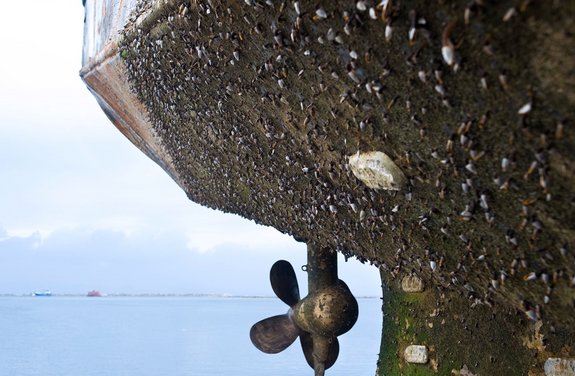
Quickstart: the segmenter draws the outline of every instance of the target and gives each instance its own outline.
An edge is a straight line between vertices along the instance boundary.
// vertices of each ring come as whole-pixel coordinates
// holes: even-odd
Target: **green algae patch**
[[[423,312],[430,309],[433,315],[431,296],[429,292],[412,293],[408,294],[396,289],[392,290],[384,287],[383,300],[383,332],[377,371],[377,375],[431,375],[436,374],[435,365],[436,365],[434,344],[430,342],[431,328],[428,326],[434,322]],[[403,354],[406,347],[414,344],[427,346],[429,353],[429,360],[427,364],[409,364],[404,361]]]
[[[449,298],[435,289],[419,293],[406,293],[400,290],[396,281],[387,281],[383,291],[383,329],[377,375],[395,376],[430,375],[457,375],[463,368],[476,375],[527,375],[532,369],[541,369],[543,357],[537,360],[535,348],[530,342],[526,344],[525,338],[533,338],[532,332],[537,324],[531,324],[516,310],[502,311],[481,305],[475,305],[466,297]],[[408,345],[423,345],[427,347],[429,360],[427,364],[408,364],[403,357],[403,352]],[[523,331],[516,328],[526,327]]]

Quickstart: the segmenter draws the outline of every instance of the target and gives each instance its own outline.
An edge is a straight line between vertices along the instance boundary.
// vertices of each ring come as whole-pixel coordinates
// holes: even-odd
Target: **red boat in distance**
[[[89,297],[102,297],[102,295],[99,291],[93,290],[87,293],[88,298]]]

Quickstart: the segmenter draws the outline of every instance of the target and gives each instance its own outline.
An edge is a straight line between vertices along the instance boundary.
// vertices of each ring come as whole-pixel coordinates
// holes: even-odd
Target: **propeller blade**
[[[277,297],[281,299],[285,303],[291,307],[295,306],[300,299],[298,283],[295,272],[291,264],[287,261],[283,260],[278,260],[272,267],[270,271],[270,280],[272,288]]]
[[[313,344],[313,339],[311,334],[303,331],[300,335],[300,340],[303,351],[307,362],[309,366],[313,369],[315,369],[314,365]],[[324,369],[328,369],[334,364],[337,359],[339,352],[339,343],[336,336],[332,338],[327,340],[331,340],[329,347],[327,359],[325,359],[325,365]]]
[[[293,343],[300,333],[300,331],[287,314],[283,314],[267,318],[258,322],[251,327],[250,334],[250,338],[255,347],[265,353],[272,354],[279,353]]]

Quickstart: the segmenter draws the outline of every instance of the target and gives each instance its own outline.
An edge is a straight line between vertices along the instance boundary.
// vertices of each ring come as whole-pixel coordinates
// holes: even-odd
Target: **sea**
[[[128,297],[124,296],[86,297],[11,297],[0,297],[0,376],[7,376],[236,376],[278,376],[313,375],[313,371],[306,363],[298,341],[279,354],[264,354],[254,347],[249,338],[250,326],[261,319],[286,312],[288,307],[276,298],[190,297]],[[333,367],[326,371],[326,376],[374,375],[380,346],[382,318],[380,298],[358,298],[360,313],[356,325],[347,333],[339,337],[340,347],[339,358]]]

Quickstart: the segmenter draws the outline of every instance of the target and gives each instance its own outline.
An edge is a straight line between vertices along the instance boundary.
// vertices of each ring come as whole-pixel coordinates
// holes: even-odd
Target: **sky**
[[[261,226],[238,216],[216,211],[194,204],[168,175],[120,134],[108,120],[80,79],[84,11],[80,0],[4,1],[0,18],[0,43],[2,50],[0,61],[0,294],[26,294],[45,289],[60,294],[82,294],[94,289],[107,293],[210,293],[240,295],[272,295],[269,279],[269,268],[278,258],[290,261],[296,270],[302,293],[306,291],[306,276],[299,267],[306,263],[306,246],[272,228]],[[339,274],[356,296],[381,296],[378,270],[354,260],[346,262],[340,257]]]

